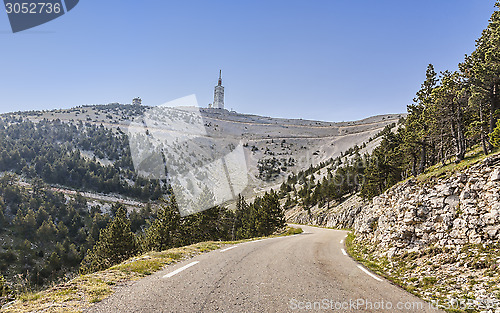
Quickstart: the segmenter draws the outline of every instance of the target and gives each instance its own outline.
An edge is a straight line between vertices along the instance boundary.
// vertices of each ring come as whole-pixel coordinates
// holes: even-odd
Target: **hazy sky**
[[[305,118],[332,121],[352,120],[378,114],[404,112],[424,79],[427,63],[433,63],[438,71],[447,69],[454,70],[465,54],[473,51],[475,39],[479,37],[494,9],[494,0],[373,0],[277,1],[273,0],[181,1],[151,0],[135,1],[113,0],[80,0],[79,4],[70,12],[58,19],[28,31],[12,34],[6,12],[0,13],[0,66],[2,77],[0,88],[0,112],[36,109],[66,108],[85,104],[130,103],[133,97],[141,96],[145,104],[155,105],[194,93],[202,107],[213,101],[213,88],[217,81],[219,69],[223,70],[223,83],[226,89],[226,107],[241,112],[277,117]]]

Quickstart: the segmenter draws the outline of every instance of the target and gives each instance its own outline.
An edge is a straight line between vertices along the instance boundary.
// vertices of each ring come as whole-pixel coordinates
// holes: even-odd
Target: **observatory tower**
[[[214,93],[214,97],[213,108],[217,108],[224,109],[224,87],[222,86],[221,69],[220,72],[217,86],[215,86]]]

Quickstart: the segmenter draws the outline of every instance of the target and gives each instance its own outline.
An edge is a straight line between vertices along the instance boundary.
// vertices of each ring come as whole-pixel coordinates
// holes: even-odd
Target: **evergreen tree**
[[[180,241],[179,235],[180,217],[173,195],[167,204],[161,206],[157,214],[157,218],[153,222],[151,226],[146,230],[143,246],[143,251],[162,251],[179,245]]]
[[[483,30],[482,35],[476,42],[476,49],[470,56],[466,56],[465,62],[460,64],[460,68],[465,75],[470,81],[472,94],[471,101],[479,110],[482,141],[487,139],[486,133],[493,133],[498,116],[497,112],[500,108],[500,11],[496,10],[491,17],[487,28]],[[493,144],[488,141],[488,146],[486,150],[491,150]],[[497,9],[500,8],[500,3],[498,0],[495,5]],[[483,124],[486,121],[488,126],[486,130]]]
[[[380,146],[374,150],[369,160],[369,163],[365,170],[365,179],[361,188],[361,195],[365,198],[371,198],[380,194],[401,180],[402,176],[403,161],[401,148],[402,146],[401,133],[393,133],[389,131],[385,134]]]
[[[256,211],[258,215],[258,219],[256,219],[256,227],[257,231],[260,236],[267,236],[284,227],[285,223],[284,213],[280,205],[277,193],[273,190],[269,191],[271,192],[266,192],[262,198],[257,198],[254,204]]]
[[[105,229],[101,230],[98,241],[93,248],[92,251],[89,251],[82,262],[81,271],[83,273],[88,273],[104,269],[119,263],[135,255],[137,251],[136,239],[130,228],[130,222],[127,216],[126,210],[122,207],[119,207],[113,220]]]
[[[437,82],[436,74],[433,65],[429,63],[426,73],[426,78],[417,94],[413,104],[407,106],[408,114],[405,125],[406,132],[404,133],[405,149],[406,155],[410,158],[411,170],[413,176],[423,172],[427,164],[427,152],[428,148],[431,143],[429,141],[430,123],[432,115],[432,107],[433,103],[432,94]],[[419,164],[417,168],[417,163]]]
[[[442,73],[441,85],[434,90],[433,94],[436,100],[436,110],[439,114],[440,120],[446,123],[449,127],[449,131],[454,142],[454,148],[457,162],[464,160],[466,149],[465,126],[465,113],[467,102],[467,90],[458,72],[453,73],[446,71]]]

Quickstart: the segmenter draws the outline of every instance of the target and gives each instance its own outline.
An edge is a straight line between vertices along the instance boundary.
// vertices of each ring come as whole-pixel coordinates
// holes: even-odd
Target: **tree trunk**
[[[481,127],[480,133],[481,137],[481,142],[484,154],[486,155],[489,153],[489,149],[487,145],[487,142],[485,137],[484,118],[482,108],[483,107],[481,103],[479,106],[479,111]]]
[[[412,154],[412,174],[415,178],[417,176],[416,163],[417,162],[415,154]]]
[[[498,99],[498,84],[494,82],[493,88],[491,94],[490,115],[489,120],[489,133],[492,133],[496,126],[496,116],[495,114],[498,109],[500,109],[500,105]],[[491,144],[488,139],[488,145],[490,152],[494,148],[492,144]]]
[[[461,161],[465,158],[466,148],[465,136],[464,135],[463,126],[462,109],[461,111],[460,103],[458,103],[457,114],[456,119],[457,117],[457,140],[458,138],[457,147],[457,162]]]
[[[457,163],[463,160],[465,156],[466,151],[465,146],[465,140],[463,132],[461,125],[457,125],[457,139],[458,137],[457,153],[456,158],[457,156]]]
[[[428,153],[428,165],[431,166],[435,164],[436,162],[436,149],[435,140],[432,138],[430,141],[429,145],[430,153]]]
[[[451,121],[451,129],[455,143],[456,155],[457,160],[454,162],[458,163],[464,159],[465,153],[465,146],[463,133],[462,128],[459,124],[455,125],[455,121]]]
[[[459,139],[457,134],[455,125],[455,121],[452,120],[450,124],[451,130],[451,131],[453,138],[455,146],[456,151],[456,155],[458,155],[459,145]]]
[[[446,164],[446,158],[444,152],[444,147],[443,130],[441,126],[440,128],[440,156],[442,164],[444,167]]]
[[[427,147],[426,139],[424,138],[421,144],[421,156],[419,168],[419,173],[423,173],[424,172],[427,161],[426,159],[427,155],[426,151]]]

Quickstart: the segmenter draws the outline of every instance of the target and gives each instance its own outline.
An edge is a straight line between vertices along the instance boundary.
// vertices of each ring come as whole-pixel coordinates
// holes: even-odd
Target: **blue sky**
[[[213,101],[213,88],[217,81],[219,68],[223,70],[223,83],[226,89],[226,107],[241,112],[277,117],[305,118],[332,121],[352,120],[378,114],[404,112],[424,79],[427,63],[433,63],[438,71],[447,69],[454,70],[465,54],[473,51],[475,39],[479,37],[494,9],[494,0],[424,0],[414,1],[388,0],[262,1],[258,0],[166,1],[81,0],[77,7],[62,17],[28,31],[12,34],[6,12],[0,12],[0,27],[1,57],[0,112],[37,109],[67,108],[84,104],[129,103],[134,96],[141,96],[146,104],[155,105],[194,93],[202,107]]]

